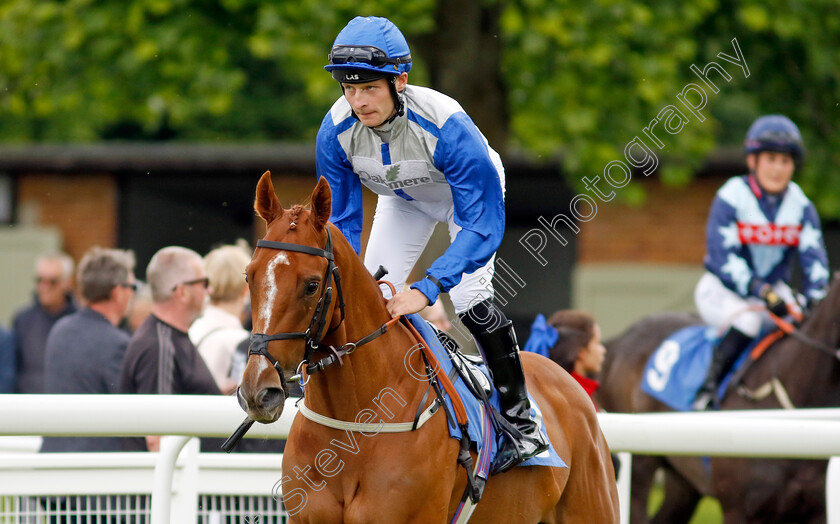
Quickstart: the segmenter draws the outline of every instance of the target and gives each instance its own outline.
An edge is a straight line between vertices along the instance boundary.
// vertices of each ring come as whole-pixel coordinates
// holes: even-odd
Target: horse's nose
[[[282,389],[275,387],[268,387],[260,391],[255,398],[257,407],[265,412],[271,412],[283,404],[285,397]]]
[[[251,419],[259,422],[268,423],[273,422],[281,415],[285,399],[285,395],[282,389],[277,387],[269,387],[258,390],[254,395],[244,383],[237,389],[237,399],[241,407],[248,415]]]

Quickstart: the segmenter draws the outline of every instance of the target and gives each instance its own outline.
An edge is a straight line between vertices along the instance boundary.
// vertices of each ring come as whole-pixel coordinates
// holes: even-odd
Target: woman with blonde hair
[[[189,330],[190,339],[197,348],[223,394],[229,394],[236,390],[237,380],[231,377],[231,368],[236,348],[241,342],[249,337],[249,332],[243,328],[241,317],[247,301],[249,289],[243,275],[250,258],[243,247],[238,245],[226,245],[215,249],[206,255],[204,260],[210,287],[210,304],[204,309],[204,313],[192,325]]]

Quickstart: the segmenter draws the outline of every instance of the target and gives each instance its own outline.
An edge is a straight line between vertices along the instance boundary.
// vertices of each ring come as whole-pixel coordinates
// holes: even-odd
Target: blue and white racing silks
[[[797,253],[803,274],[803,292],[808,299],[822,299],[825,295],[829,274],[827,257],[818,216],[815,207],[796,183],[790,182],[782,195],[768,195],[759,187],[751,176],[732,177],[720,188],[712,205],[707,226],[707,252],[704,262],[705,267],[719,278],[725,286],[743,297],[756,296],[764,283],[789,282],[792,257]]]
[[[344,97],[339,98],[323,120],[317,139],[317,174],[327,179],[332,189],[332,220],[359,254],[363,217],[361,184],[380,195],[397,196],[409,201],[438,203],[454,207],[454,222],[462,228],[446,251],[428,268],[427,275],[440,282],[440,287],[427,277],[410,287],[418,289],[433,303],[441,291],[446,292],[459,283],[463,274],[475,271],[487,262],[501,243],[505,224],[501,159],[458,103],[449,97],[431,89],[407,85],[404,91],[405,113],[386,126],[387,132],[374,131],[360,123],[352,114],[350,105]]]

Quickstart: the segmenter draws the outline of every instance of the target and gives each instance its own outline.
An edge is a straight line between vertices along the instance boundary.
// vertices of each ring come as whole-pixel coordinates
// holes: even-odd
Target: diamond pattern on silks
[[[713,350],[719,340],[716,329],[705,325],[694,325],[683,328],[672,334],[651,354],[643,371],[641,389],[646,393],[677,411],[691,411],[693,402],[699,389],[702,385],[712,358]],[[722,381],[718,393],[719,397],[724,394],[732,376],[748,359],[752,347],[763,338],[763,334],[756,337],[738,358],[730,371]]]
[[[468,416],[469,422],[468,430],[470,439],[479,452],[482,439],[482,429],[480,403],[466,386],[461,378],[457,377],[453,382],[457,391],[460,395]],[[442,373],[449,374],[452,370],[453,365],[442,345],[431,328],[423,318],[416,314],[406,316],[425,340],[436,357],[440,365]],[[555,451],[552,444],[548,450],[522,463],[516,467],[535,466],[568,467]],[[536,402],[529,394],[531,406],[531,418],[539,423],[543,435],[547,435],[540,410]],[[495,389],[489,401],[496,410],[500,410],[499,394]],[[449,425],[450,437],[460,440],[461,436],[460,428]],[[491,464],[496,454],[496,434],[490,440],[492,447],[490,459]],[[476,367],[489,379],[489,372],[484,364]],[[451,402],[447,394],[446,399],[450,411],[452,408]],[[495,429],[490,424],[489,429],[495,433]]]

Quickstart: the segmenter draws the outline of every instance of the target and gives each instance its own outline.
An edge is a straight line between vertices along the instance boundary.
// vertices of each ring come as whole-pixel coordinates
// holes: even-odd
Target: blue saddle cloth
[[[461,398],[467,412],[469,424],[468,431],[470,439],[480,452],[482,440],[482,421],[480,407],[480,402],[470,391],[461,378],[452,381]],[[453,365],[448,355],[432,329],[423,318],[416,314],[406,316],[424,339],[436,357],[441,367],[440,372],[449,375],[452,370]],[[552,445],[548,450],[520,464],[519,466],[539,466],[568,467],[556,452]],[[546,435],[546,429],[542,420],[542,416],[536,401],[529,395],[531,406],[531,418],[539,422],[542,433]],[[492,462],[496,455],[497,447],[495,429],[490,424],[488,429],[494,433],[490,440],[492,448],[489,460]],[[500,410],[499,393],[494,389],[489,402],[496,410]],[[449,425],[450,436],[460,441],[461,437],[461,428]],[[476,367],[489,378],[489,372],[484,364]],[[453,410],[451,402],[447,394],[446,399],[449,409]]]
[[[643,391],[674,409],[680,411],[691,411],[691,406],[704,380],[712,358],[713,350],[719,339],[714,328],[703,325],[694,325],[682,329],[669,336],[650,356],[643,372],[641,386]],[[754,340],[740,356],[721,383],[718,395],[723,395],[733,374],[747,361],[751,347],[763,338],[762,334]]]

